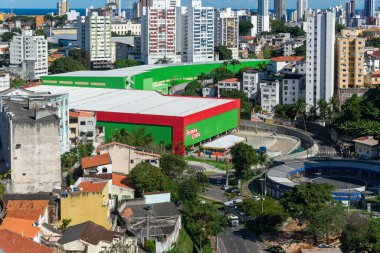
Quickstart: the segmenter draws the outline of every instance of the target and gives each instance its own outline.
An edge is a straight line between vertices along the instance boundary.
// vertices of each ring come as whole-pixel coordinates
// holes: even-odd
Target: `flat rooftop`
[[[227,104],[233,101],[232,99],[216,99],[188,97],[166,96],[154,91],[127,90],[100,88],[71,87],[69,86],[55,86],[39,85],[41,86],[30,87],[26,89],[36,92],[47,92],[53,94],[69,94],[69,109],[74,109],[78,110],[91,111],[114,112],[119,113],[144,114],[151,115],[174,116],[183,117],[215,107]]]
[[[127,77],[137,75],[155,69],[169,67],[178,66],[182,66],[208,64],[212,64],[223,63],[223,61],[216,61],[214,62],[208,62],[186,63],[164,64],[141,65],[125,68],[115,69],[111,70],[89,71],[83,71],[69,72],[60,74],[45,76],[48,77],[86,77]],[[248,60],[242,60],[239,62],[244,62],[261,61],[259,60],[254,60],[250,59]]]

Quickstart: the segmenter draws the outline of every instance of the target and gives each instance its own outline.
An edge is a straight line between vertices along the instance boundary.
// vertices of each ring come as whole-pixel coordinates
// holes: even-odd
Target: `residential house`
[[[274,112],[275,106],[279,104],[280,102],[280,87],[279,82],[280,81],[277,80],[273,81],[261,81],[260,84],[260,101],[262,109],[269,112]]]
[[[355,151],[356,155],[358,158],[369,159],[377,159],[379,156],[379,140],[374,139],[372,135],[367,137],[361,137],[354,140],[355,146]]]
[[[170,202],[170,193],[147,193],[144,195],[144,199],[138,201],[134,200],[130,201],[125,201],[118,209],[119,215],[116,219],[117,229],[124,230],[128,230],[135,234],[139,243],[144,244],[147,238],[147,224],[149,221],[149,240],[154,240],[156,247],[156,253],[166,252],[170,250],[172,246],[177,240],[179,235],[179,231],[181,227],[181,215],[176,205]]]
[[[202,96],[205,97],[216,97],[218,96],[218,92],[217,85],[211,84],[212,85],[208,85],[203,88],[202,89]]]
[[[305,75],[298,75],[294,74],[292,75],[285,75],[282,80],[281,91],[281,104],[293,104],[297,102],[300,98],[305,98],[306,80],[306,79]]]
[[[44,223],[48,222],[48,200],[11,200],[6,202],[6,214],[0,227],[0,231],[6,229],[13,232],[30,239],[38,243],[42,242],[41,241],[41,227]]]
[[[259,81],[259,75],[258,71],[251,69],[252,70],[247,70],[247,71],[243,73],[243,78],[242,89],[247,96],[250,100],[255,100],[255,102],[258,98],[259,92],[259,85],[258,87]]]
[[[62,237],[62,233],[55,227],[54,226],[47,223],[43,223],[41,227],[41,235],[42,233],[41,239],[41,243],[47,246],[52,247],[56,247],[56,244],[58,240]]]
[[[0,252],[13,253],[21,253],[25,252],[30,253],[51,253],[55,252],[54,250],[31,240],[26,237],[19,234],[6,229],[2,230],[0,230]]]
[[[125,175],[118,173],[112,173],[112,184],[110,194],[111,192],[112,197],[117,197],[118,202],[128,199],[134,199],[135,191],[131,186],[127,184],[122,180],[126,178],[126,175]]]
[[[380,85],[380,70],[378,70],[370,74],[365,75],[364,78],[364,85],[367,87],[372,87]]]
[[[302,61],[304,61],[304,57],[300,56],[282,56],[278,57],[275,57],[270,59],[270,62],[267,67],[267,70],[273,74],[281,72],[284,67],[289,64],[297,64],[297,62]]]
[[[283,55],[286,56],[291,56],[295,54],[295,49],[298,47],[302,46],[304,42],[304,40],[295,40],[291,41],[288,41],[283,44]]]
[[[235,90],[240,91],[241,89],[241,83],[239,79],[235,78],[229,78],[231,79],[226,79],[218,82],[218,97],[221,97],[221,93],[224,91],[230,91]]]
[[[69,136],[72,144],[76,142],[77,141],[81,141],[85,143],[88,142],[94,142],[95,137],[96,133],[96,114],[93,112],[80,111],[70,110],[69,113],[70,121],[69,119],[70,136]]]
[[[115,250],[115,248],[121,249],[123,250],[119,252],[134,253],[138,252],[137,240],[135,236],[131,233],[123,233],[112,231],[106,229],[102,226],[96,224],[90,221],[86,221],[86,222],[69,227],[64,233],[61,239],[57,243],[60,249],[64,252],[75,252],[92,253],[111,252],[111,250]]]
[[[112,173],[112,168],[113,166],[111,158],[109,152],[104,154],[87,157],[81,158],[81,166],[83,170],[84,174],[103,174]]]
[[[375,50],[377,51],[369,52],[371,53],[367,52],[365,54],[365,64],[366,70],[365,68],[366,73],[371,73],[379,70],[380,68],[380,50]]]
[[[112,172],[122,173],[128,175],[134,167],[138,164],[142,162],[147,162],[154,166],[159,167],[159,163],[160,155],[150,152],[146,152],[139,150],[135,147],[120,143],[112,142],[113,143],[104,144],[97,147],[97,152],[102,155],[109,154],[112,165]]]
[[[10,88],[10,77],[9,73],[5,72],[4,72],[0,70],[0,92],[6,90]]]
[[[75,184],[71,186],[70,191],[62,193],[61,200],[61,219],[71,219],[70,225],[76,225],[87,221],[91,221],[108,229],[111,228],[110,211],[111,206],[109,196],[109,188],[108,181],[100,180],[102,181],[94,181],[90,179],[79,178]]]

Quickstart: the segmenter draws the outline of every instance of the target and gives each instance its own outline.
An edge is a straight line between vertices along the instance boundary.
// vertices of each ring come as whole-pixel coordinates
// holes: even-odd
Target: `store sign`
[[[187,136],[191,136],[192,140],[194,140],[200,137],[201,135],[197,128],[195,128],[191,130],[187,130],[186,132]]]

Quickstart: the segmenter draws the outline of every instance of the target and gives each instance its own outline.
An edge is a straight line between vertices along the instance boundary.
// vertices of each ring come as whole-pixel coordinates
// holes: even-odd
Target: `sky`
[[[58,0],[0,0],[0,8],[42,8],[51,9],[56,8],[56,4]],[[217,0],[203,0],[203,6],[210,6],[218,8],[226,7],[239,8],[244,8],[257,9],[257,0],[223,0],[225,1]],[[95,7],[103,6],[107,0],[68,0],[72,9],[79,8],[85,8],[92,5]],[[342,4],[350,0],[309,0],[309,6],[314,9],[319,8],[326,8],[330,6]],[[287,0],[287,8],[291,9],[295,9],[297,0]],[[364,0],[356,0],[358,8],[362,8]],[[127,2],[133,3],[137,0],[120,0],[124,2],[123,7],[126,6]],[[273,8],[273,4],[274,0],[269,0],[270,4],[270,8]],[[182,0],[182,4],[186,4],[188,0]],[[377,5],[379,5],[380,1],[378,1]]]

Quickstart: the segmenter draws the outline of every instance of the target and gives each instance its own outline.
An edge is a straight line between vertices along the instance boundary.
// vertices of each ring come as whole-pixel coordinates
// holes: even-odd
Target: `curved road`
[[[265,248],[263,245],[256,237],[252,232],[243,226],[237,227],[227,227],[223,235],[218,238],[219,253],[263,253]]]

